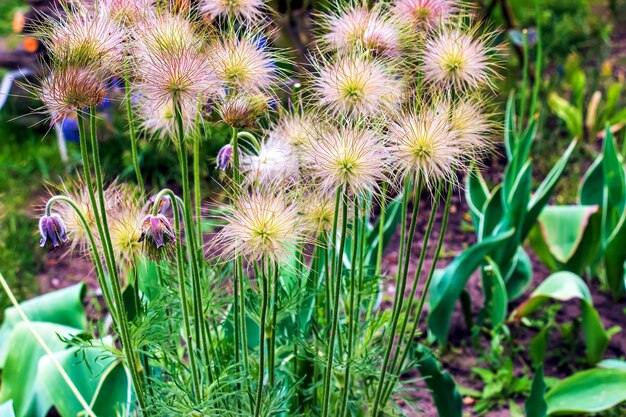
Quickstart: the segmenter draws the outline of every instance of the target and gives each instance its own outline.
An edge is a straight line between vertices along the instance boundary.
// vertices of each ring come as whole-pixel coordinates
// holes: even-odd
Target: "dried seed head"
[[[120,71],[123,58],[124,33],[121,27],[111,19],[109,9],[103,4],[98,7],[89,8],[83,5],[78,5],[69,11],[61,12],[47,18],[46,22],[41,29],[41,40],[48,49],[56,68],[94,66],[108,71],[115,72]]]
[[[168,100],[162,105],[160,101],[152,99],[148,96],[140,96],[136,101],[136,105],[137,113],[142,121],[142,126],[146,131],[155,136],[162,139],[170,138],[171,139],[176,138],[178,134],[178,127],[175,116],[175,109],[173,100]],[[181,99],[180,104],[181,113],[185,135],[191,132],[195,126],[195,121],[199,113],[199,106],[197,100],[192,100],[182,101]]]
[[[320,124],[320,119],[314,116],[309,112],[301,114],[290,114],[280,119],[272,128],[268,133],[270,140],[274,140],[286,143],[295,146],[299,146],[309,141],[315,133],[315,126]]]
[[[393,7],[393,11],[396,16],[409,24],[416,30],[428,29],[440,26],[446,24],[453,16],[459,12],[459,3],[455,0],[395,0]]]
[[[419,176],[429,186],[433,186],[442,181],[453,181],[456,170],[463,167],[465,158],[463,147],[458,144],[457,135],[449,120],[449,114],[445,112],[439,112],[431,108],[423,108],[418,110],[412,109],[402,115],[390,126],[388,135],[390,152],[402,176]]]
[[[50,249],[55,249],[66,244],[69,240],[67,236],[66,229],[61,217],[55,214],[51,214],[50,216],[42,216],[39,222],[39,231],[41,236],[40,247],[47,247]]]
[[[400,28],[392,18],[379,7],[371,10],[365,7],[350,6],[328,16],[323,16],[322,23],[327,32],[324,36],[324,40],[331,48],[344,51],[350,51],[357,47],[390,57],[398,57],[401,51],[402,43],[402,34]]]
[[[391,109],[396,106],[404,91],[405,82],[394,74],[394,69],[389,62],[379,59],[370,59],[360,56],[342,56],[332,61],[327,63],[319,68],[314,80],[314,94],[321,105],[325,106],[332,112],[336,114],[356,114],[364,116],[375,116]]]
[[[156,216],[150,215],[145,216],[141,223],[140,235],[138,242],[143,243],[146,254],[152,259],[159,260],[172,255],[173,248],[176,241],[176,235],[167,218],[162,214],[157,214]]]
[[[249,128],[254,126],[262,116],[269,109],[269,97],[263,94],[253,94],[237,93],[225,97],[218,103],[217,110],[224,122],[231,126],[239,128]]]
[[[276,59],[266,44],[267,40],[260,36],[247,35],[243,36],[231,35],[221,37],[213,42],[210,48],[211,64],[215,73],[223,85],[229,89],[241,90],[253,93],[265,91],[269,91],[275,85],[279,74],[276,64]]]
[[[117,259],[124,264],[129,265],[135,263],[142,251],[140,242],[141,232],[140,233],[142,208],[137,193],[128,186],[119,186],[115,190],[114,200],[108,214],[109,230],[112,246]]]
[[[117,23],[126,26],[130,26],[142,21],[150,9],[153,0],[100,0],[97,7],[103,7],[107,9],[112,20]]]
[[[343,127],[337,128],[331,128],[327,131],[321,133],[319,140],[313,141],[306,145],[304,161],[305,166],[317,181],[324,192],[333,192],[342,187],[346,186],[356,195],[377,190],[378,182],[384,179],[386,164],[386,151],[379,134],[372,130],[361,128]]]
[[[242,156],[242,169],[245,174],[248,181],[253,183],[267,185],[271,184],[282,185],[296,181],[299,175],[299,168],[297,155],[295,149],[289,144],[285,142],[270,138],[265,142],[260,145],[260,149],[255,153],[247,153]]]
[[[106,75],[103,71],[92,67],[86,68],[66,67],[53,70],[48,77],[41,81],[41,87],[38,93],[47,112],[51,115],[52,123],[65,119],[93,105],[98,105],[103,102],[106,95]]]
[[[452,130],[456,132],[459,145],[463,147],[467,155],[473,155],[474,160],[483,155],[490,145],[490,139],[493,129],[493,123],[491,123],[487,115],[483,112],[479,101],[466,98],[458,101],[448,107],[447,111],[450,116]]]
[[[201,38],[195,31],[191,22],[182,15],[152,12],[145,17],[134,29],[135,48],[138,56],[150,55],[165,56],[170,53],[175,57],[182,52],[190,50],[197,53],[199,52],[202,46],[202,42]],[[158,53],[167,53],[164,55]]]
[[[303,235],[299,216],[296,207],[287,203],[283,195],[266,190],[256,190],[242,196],[230,206],[226,207],[227,213],[224,217],[227,223],[219,232],[215,241],[221,249],[223,256],[230,258],[241,256],[252,261],[262,258],[279,263],[283,263],[289,259],[296,247],[302,240]]]
[[[265,5],[265,0],[204,0],[200,11],[211,19],[234,17],[242,22],[246,22],[246,23],[258,21],[262,16]]]
[[[435,88],[448,88],[453,87],[462,92],[471,89],[477,89],[482,86],[491,85],[493,79],[496,75],[490,57],[490,50],[485,43],[485,40],[475,36],[474,30],[464,31],[457,29],[443,29],[426,41],[422,54],[424,79]]]
[[[326,194],[321,194],[313,192],[308,192],[303,198],[301,202],[301,212],[307,232],[313,235],[318,235],[332,230],[335,216],[335,204],[332,197]]]

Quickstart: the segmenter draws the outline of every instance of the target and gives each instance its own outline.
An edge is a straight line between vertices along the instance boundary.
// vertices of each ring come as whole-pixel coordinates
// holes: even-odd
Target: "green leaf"
[[[512,314],[513,318],[523,317],[535,311],[551,299],[563,302],[572,299],[579,299],[581,303],[583,330],[586,347],[587,358],[590,363],[595,363],[601,359],[609,342],[610,336],[605,329],[596,310],[593,306],[591,295],[587,286],[583,280],[575,274],[567,271],[562,271],[551,275],[535,289],[527,301],[520,305]]]
[[[582,113],[574,106],[554,92],[551,92],[548,97],[548,104],[552,111],[563,121],[564,121],[571,136],[575,138],[582,138],[583,134],[583,126]]]
[[[580,183],[578,191],[578,203],[582,205],[597,205],[602,206],[603,202],[603,187],[604,179],[603,172],[602,155],[599,155],[590,166],[584,175]]]
[[[435,286],[436,288],[430,295],[430,313],[428,319],[428,327],[440,344],[445,345],[447,341],[450,322],[455,305],[472,273],[483,263],[486,256],[514,234],[514,230],[485,239],[475,244],[456,257],[445,269]]]
[[[0,405],[0,417],[15,417],[15,414],[13,408],[13,403],[11,400]]]
[[[596,258],[600,247],[601,225],[601,214],[598,206],[549,206],[544,209],[539,218],[536,226],[529,235],[531,244],[538,257],[553,271],[566,270],[582,275],[586,269]]]
[[[483,206],[482,218],[478,228],[478,240],[480,241],[487,237],[491,236],[496,228],[501,222],[504,216],[504,208],[502,202],[502,186],[498,184],[486,201]]]
[[[509,410],[510,416],[508,417],[524,417],[524,413],[520,406],[512,400],[509,400]]]
[[[547,414],[547,404],[544,398],[544,396],[546,389],[546,385],[543,377],[544,375],[543,365],[536,368],[531,387],[530,395],[525,403],[526,417],[545,417]]]
[[[485,297],[485,302],[488,306],[492,325],[497,325],[503,323],[506,319],[508,308],[508,296],[505,284],[498,266],[492,259],[487,258],[488,265],[484,269],[483,277],[484,289],[490,295]]]
[[[26,315],[31,321],[48,322],[79,329],[84,329],[86,325],[86,315],[82,301],[85,293],[85,285],[82,283],[76,285],[42,295],[26,301],[20,304]],[[17,311],[12,307],[5,309],[4,320],[0,329],[0,368],[4,367],[6,358],[8,353],[8,344],[11,332],[17,323],[22,321]]]
[[[467,184],[465,194],[473,221],[473,223],[476,228],[480,225],[483,214],[483,209],[491,194],[479,170],[474,166],[467,178]]]
[[[573,140],[542,182],[532,196],[528,204],[528,208],[524,222],[524,226],[520,237],[524,240],[536,222],[541,212],[549,200],[554,190],[566,167],[570,157],[578,141]]]
[[[515,119],[516,112],[515,107],[515,94],[512,90],[508,98],[505,112],[504,135],[504,142],[508,161],[511,161],[513,157],[513,150],[515,146],[516,142]]]
[[[616,296],[622,296],[626,290],[625,275],[625,269],[624,264],[626,261],[626,212],[625,210],[619,222],[608,239],[604,252],[604,272],[606,275],[606,280],[612,293]]]
[[[121,415],[131,415],[122,412],[126,409],[130,410],[132,399],[128,377],[121,360],[101,346],[94,346],[80,351],[73,349],[56,353],[55,356],[85,400],[91,405],[95,415],[103,417]],[[83,412],[83,408],[73,394],[48,356],[44,356],[39,364],[38,380],[43,382],[43,389],[52,402],[56,409],[62,417],[74,417]]]
[[[463,405],[461,395],[457,389],[456,384],[452,376],[446,371],[442,367],[438,360],[428,348],[420,344],[416,347],[417,366],[418,370],[425,381],[432,394],[438,413],[439,417],[461,417]]]
[[[507,276],[505,281],[509,302],[515,300],[523,294],[530,283],[531,283],[532,279],[533,270],[531,261],[528,255],[522,246],[519,246],[514,260],[515,262],[511,271]]]
[[[597,369],[598,368],[613,369],[618,369],[626,371],[626,361],[618,359],[604,359],[596,364]]]
[[[35,415],[45,415],[50,407],[49,400],[38,395],[34,384],[38,381],[37,374],[39,360],[46,355],[43,349],[39,344],[25,323],[21,322],[16,325],[12,332],[7,344],[8,352],[7,359],[2,374],[2,382],[0,390],[0,403],[13,399],[14,409],[17,417],[25,417]],[[60,340],[59,335],[69,338],[80,334],[82,330],[52,323],[33,322],[32,325],[53,353],[66,349],[66,343]]]
[[[623,165],[622,164],[616,147],[614,138],[608,125],[605,131],[605,137],[603,147],[603,158],[604,198],[606,206],[603,206],[603,214],[606,218],[605,225],[607,238],[617,224],[624,210],[626,195],[626,183]]]
[[[609,409],[626,400],[626,371],[618,369],[607,369],[598,368],[579,372],[559,382],[549,390],[545,397],[548,407],[548,415],[567,415],[587,413],[597,413]]]

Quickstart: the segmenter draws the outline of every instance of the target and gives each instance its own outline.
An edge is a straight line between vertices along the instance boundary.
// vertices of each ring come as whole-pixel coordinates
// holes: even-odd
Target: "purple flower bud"
[[[53,249],[57,248],[66,244],[69,240],[67,236],[65,226],[62,220],[58,215],[53,214],[51,215],[42,217],[39,222],[39,229],[41,236],[40,245]]]
[[[168,255],[171,251],[172,245],[176,240],[175,232],[166,217],[161,214],[157,214],[156,216],[148,215],[143,219],[141,227],[141,234],[138,241],[143,243],[149,257],[156,259],[160,259],[164,253]]]
[[[226,144],[228,145],[223,146],[218,153],[217,158],[217,166],[220,170],[224,171],[231,166],[233,159],[233,148],[230,144]]]

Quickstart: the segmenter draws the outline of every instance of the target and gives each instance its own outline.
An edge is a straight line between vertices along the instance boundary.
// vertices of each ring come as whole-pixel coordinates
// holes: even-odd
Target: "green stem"
[[[268,362],[269,382],[269,386],[273,388],[275,381],[275,356],[276,334],[276,326],[278,307],[278,293],[280,273],[277,262],[274,266],[274,276],[271,285],[273,286],[272,309],[272,315],[269,332],[270,334],[268,348]]]
[[[528,43],[528,33],[527,29],[523,29],[522,33],[523,35],[523,78],[521,92],[521,102],[520,109],[519,130],[522,130],[526,114],[526,109],[527,95],[529,58]]]
[[[432,280],[441,252],[446,232],[448,222],[451,197],[453,189],[453,184],[449,184],[448,188],[441,229],[432,264],[419,300],[415,317],[407,342],[401,355],[401,359],[398,365],[399,370],[405,362],[409,352],[410,344],[414,339],[416,335],[422,313]],[[387,388],[385,398],[389,398],[394,385],[391,383]]]
[[[129,127],[129,135],[131,147],[131,154],[137,183],[143,196],[145,193],[145,189],[140,167],[137,148],[137,142],[134,119],[132,108],[132,97],[130,83],[127,77],[124,81],[125,85],[125,100],[127,115],[127,119]]]
[[[386,202],[388,185],[385,181],[382,185],[381,193],[380,212],[379,220],[378,241],[377,255],[376,264],[375,275],[379,276],[381,272],[382,259],[383,253],[383,242],[384,232],[386,213]]]
[[[378,417],[383,391],[388,370],[389,361],[394,344],[398,322],[401,314],[403,303],[405,297],[406,283],[411,252],[417,219],[419,212],[420,198],[422,182],[418,174],[416,182],[416,192],[414,196],[412,216],[409,228],[409,233],[406,239],[405,249],[403,257],[403,265],[400,271],[398,288],[396,288],[396,301],[393,307],[392,320],[389,335],[377,388],[373,408],[372,417]],[[405,188],[404,193],[409,195],[409,190]]]
[[[99,160],[98,146],[96,136],[96,127],[95,106],[91,106],[89,113],[90,134],[86,135],[85,122],[85,116],[80,112],[79,119],[79,132],[81,152],[84,168],[84,174],[89,196],[98,230],[102,243],[105,262],[110,278],[114,304],[109,307],[116,310],[118,320],[117,325],[120,334],[122,346],[127,362],[140,407],[147,414],[147,404],[143,389],[143,381],[139,374],[140,369],[130,335],[129,326],[124,306],[117,268],[113,254],[105,208],[104,194],[102,183],[102,175]],[[92,149],[98,195],[100,202],[96,198],[93,184],[91,180],[91,170],[87,141],[89,135]]]
[[[346,356],[346,362],[344,376],[344,387],[342,395],[340,412],[339,416],[346,416],[351,382],[351,369],[354,334],[354,327],[358,320],[358,305],[355,305],[356,271],[358,263],[357,261],[359,248],[359,227],[360,222],[359,207],[359,202],[356,198],[354,202],[353,237],[353,244],[351,257],[352,265],[350,272],[349,301],[349,307],[346,312],[349,321],[348,330],[348,338]]]
[[[184,267],[185,263],[182,240],[180,212],[182,208],[182,203],[178,197],[169,189],[164,189],[159,192],[156,197],[153,206],[153,211],[152,215],[156,215],[160,206],[160,202],[163,197],[168,196],[172,202],[174,216],[175,232],[177,238],[176,243],[177,272],[180,290],[181,306],[183,314],[183,320],[191,370],[193,390],[195,401],[199,401],[201,397],[201,393],[200,378],[198,374],[198,366],[196,360],[196,355],[192,352],[193,346],[191,323],[188,302],[186,291],[186,283]]]
[[[263,257],[261,268],[261,288],[262,302],[260,323],[259,346],[259,368],[256,400],[254,417],[259,417],[261,413],[262,403],[262,390],[264,382],[265,364],[265,340],[266,322],[269,296],[267,275],[268,275],[267,267],[265,259]]]
[[[203,245],[202,222],[201,206],[202,202],[201,187],[200,162],[200,152],[202,139],[199,124],[199,115],[196,124],[196,130],[193,143],[193,170],[194,192],[194,198],[196,222],[197,229],[196,230],[196,237],[198,245],[197,250],[201,253]]]
[[[343,255],[345,244],[347,228],[348,204],[348,188],[346,184],[344,191],[335,198],[341,199],[342,211],[342,216],[341,233],[338,253],[333,249],[333,262],[335,262],[334,284],[333,303],[331,327],[329,338],[329,345],[327,355],[327,361],[324,382],[323,411],[321,417],[328,417],[330,410],[331,382],[334,357],[335,338],[336,336],[339,318],[339,302],[341,290],[341,280],[343,265]],[[342,191],[339,188],[338,194]],[[335,218],[335,223],[337,222],[337,218]],[[332,248],[335,248],[335,243]]]

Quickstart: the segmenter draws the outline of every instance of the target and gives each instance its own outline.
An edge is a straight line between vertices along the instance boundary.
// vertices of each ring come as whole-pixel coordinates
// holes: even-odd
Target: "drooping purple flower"
[[[50,214],[52,215],[42,217],[39,222],[39,229],[41,236],[40,243],[41,247],[47,247],[51,249],[55,249],[66,244],[69,240],[67,236],[65,225],[60,217],[55,214]]]
[[[141,235],[138,242],[143,242],[148,256],[154,259],[159,259],[164,255],[170,254],[172,248],[172,244],[176,242],[176,238],[175,233],[167,218],[161,214],[157,214],[156,216],[150,215],[147,216],[143,219],[141,227]]]
[[[224,171],[230,167],[232,163],[233,157],[233,148],[230,144],[226,144],[228,145],[223,146],[218,153],[217,158],[217,167],[222,171]]]

